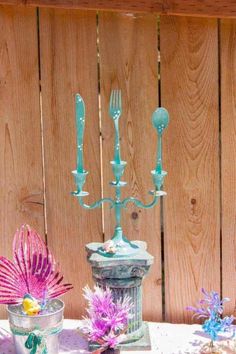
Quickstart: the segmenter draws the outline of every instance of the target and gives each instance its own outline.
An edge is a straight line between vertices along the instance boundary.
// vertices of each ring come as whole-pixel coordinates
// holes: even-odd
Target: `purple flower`
[[[205,296],[205,298],[201,300],[200,299],[200,304],[207,306],[208,306],[210,312],[217,312],[218,314],[222,314],[223,312],[224,306],[223,304],[231,300],[228,298],[224,298],[221,300],[220,296],[217,292],[213,291],[209,293],[204,289],[202,287],[202,292]]]
[[[208,334],[211,338],[211,340],[216,340],[218,336],[219,332],[226,332],[232,330],[232,324],[234,320],[234,316],[226,317],[222,318],[224,307],[224,303],[230,301],[229,298],[225,298],[221,299],[219,294],[217,292],[213,291],[209,293],[204,289],[202,289],[202,292],[205,296],[205,298],[199,301],[199,307],[194,307],[190,306],[186,309],[195,312],[194,316],[197,316],[197,318],[206,318],[202,326],[204,332]]]
[[[84,320],[79,322],[79,329],[87,336],[88,340],[97,342],[103,346],[114,348],[119,342],[123,340],[123,335],[128,325],[128,321],[131,316],[130,311],[133,306],[129,297],[125,297],[123,301],[119,300],[115,302],[113,299],[112,293],[109,288],[104,289],[95,286],[93,292],[88,286],[84,288],[84,296],[88,302],[88,308],[86,309],[88,316],[84,318]]]
[[[228,332],[235,319],[235,318],[232,314],[231,316],[227,316],[222,319],[221,320],[221,332]]]

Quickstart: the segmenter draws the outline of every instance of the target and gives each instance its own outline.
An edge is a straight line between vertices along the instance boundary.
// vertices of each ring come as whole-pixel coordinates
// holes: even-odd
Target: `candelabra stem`
[[[121,211],[122,205],[120,200],[121,196],[121,190],[119,184],[120,181],[118,179],[115,189],[115,198],[114,207],[115,211],[116,227],[120,227],[121,225]]]
[[[114,121],[115,129],[115,138],[114,155],[114,161],[119,164],[121,160],[120,157],[120,145],[119,128],[119,119],[115,119]]]
[[[119,186],[116,186],[116,201],[119,202],[120,200],[121,194],[121,190]],[[118,179],[118,184],[120,182]]]
[[[115,207],[115,215],[116,223],[116,227],[120,227],[121,225],[121,210],[122,206],[120,202],[118,201],[116,201],[115,204],[114,209]]]
[[[159,173],[163,172],[162,171],[162,134],[158,134],[158,143],[157,160],[156,171]]]

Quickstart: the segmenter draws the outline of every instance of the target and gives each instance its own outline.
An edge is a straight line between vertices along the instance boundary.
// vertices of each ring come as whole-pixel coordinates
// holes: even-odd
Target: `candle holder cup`
[[[76,182],[77,190],[76,192],[73,192],[73,195],[78,196],[84,196],[89,195],[89,193],[82,190],[83,188],[84,183],[85,185],[87,174],[88,176],[88,171],[80,172],[79,172],[76,170],[75,170],[71,172],[74,176]]]
[[[167,174],[167,172],[165,171],[157,172],[156,170],[152,170],[151,173],[153,178],[153,182],[158,192],[159,191],[160,191],[164,181],[164,179]]]
[[[116,182],[112,182],[113,185],[119,183],[122,176],[123,176],[125,168],[127,164],[127,162],[125,161],[120,161],[120,163],[118,163],[115,161],[110,161],[110,162],[112,166],[112,170],[116,180]],[[123,186],[127,184],[126,182],[122,182],[120,186]]]

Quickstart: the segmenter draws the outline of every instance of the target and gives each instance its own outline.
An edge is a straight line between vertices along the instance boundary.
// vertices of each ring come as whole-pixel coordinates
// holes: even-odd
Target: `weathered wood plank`
[[[236,4],[234,0],[200,0],[202,1],[194,0],[162,0],[162,14],[186,16],[210,17],[219,17],[217,18],[226,17],[236,17]]]
[[[163,17],[161,21],[161,104],[169,110],[171,121],[164,142],[166,166],[168,173],[166,188],[168,195],[164,202],[165,290],[166,320],[175,322],[190,321],[192,315],[185,310],[186,306],[195,303],[199,297],[201,287],[211,290],[220,291],[220,214],[219,161],[218,84],[218,48],[217,21],[204,19],[193,18]]]
[[[86,103],[86,113],[87,111],[84,148],[85,152],[85,168],[91,172],[84,189],[90,191],[91,195],[86,201],[90,201],[101,196],[100,171],[99,130],[98,107],[97,54],[96,42],[97,38],[96,21],[96,13],[65,10],[42,9],[40,13],[40,38],[42,85],[42,100],[44,139],[45,169],[48,239],[48,243],[59,259],[67,280],[73,283],[75,290],[65,297],[66,303],[66,316],[72,318],[81,316],[84,311],[85,303],[82,297],[82,288],[88,283],[92,283],[91,272],[86,260],[85,244],[94,241],[102,241],[102,223],[101,210],[85,211],[80,208],[77,200],[69,194],[75,187],[71,172],[76,166],[76,133],[74,99],[74,95],[77,91],[82,95]]]
[[[138,12],[140,11],[145,12],[162,11],[163,6],[162,1],[145,0],[141,2],[139,2],[132,0],[122,0],[118,1],[108,0],[92,0],[87,1],[81,0],[69,0],[71,1],[65,0],[0,0],[0,3],[15,5],[24,5],[49,7],[70,8],[91,10],[100,10],[125,11],[129,11]]]
[[[158,98],[157,67],[157,24],[156,17],[152,15],[147,15],[135,18],[113,13],[99,13],[99,41],[101,85],[102,121],[103,155],[103,182],[104,196],[110,195],[115,192],[108,183],[114,179],[111,168],[110,162],[113,158],[114,136],[114,123],[108,115],[109,98],[112,89],[120,88],[122,92],[122,115],[120,119],[121,157],[128,163],[123,179],[129,183],[122,191],[124,196],[132,195],[146,202],[152,198],[147,194],[152,187],[152,182],[150,170],[154,168],[156,151],[156,135],[151,123],[151,115],[157,106]],[[161,263],[159,206],[152,210],[141,210],[129,204],[127,211],[123,211],[123,222],[125,235],[130,239],[141,239],[148,242],[148,249],[155,257],[155,262],[144,286],[144,317],[150,320],[161,320],[162,316],[161,285]],[[104,216],[105,228],[105,236],[108,240],[113,235],[114,227],[113,211],[106,207]],[[150,302],[150,295],[155,296],[155,301]]]
[[[0,10],[0,147],[0,246],[1,254],[12,258],[12,242],[15,231],[22,223],[28,223],[44,236],[44,212],[41,144],[38,64],[38,59],[36,9],[15,8],[1,5]],[[0,318],[3,314],[3,307],[0,307]]]
[[[223,296],[230,297],[232,301],[227,306],[227,311],[231,314],[235,309],[235,302],[236,286],[235,282],[236,276],[236,226],[235,222],[236,208],[235,198],[236,188],[236,100],[235,94],[236,90],[236,25],[235,21],[229,20],[225,20],[221,22],[221,127],[222,141],[221,148],[222,154],[221,158],[222,192],[222,276],[222,288]]]
[[[232,18],[236,17],[236,5],[235,0],[206,0],[202,1],[192,0],[145,0],[141,1],[131,0],[121,0],[117,1],[111,0],[40,0],[0,0],[0,3],[12,5],[24,5],[44,7],[69,8],[89,10],[95,10],[126,11],[134,13],[139,12],[148,12],[152,13],[154,12],[165,15],[172,15],[210,17],[227,17]]]

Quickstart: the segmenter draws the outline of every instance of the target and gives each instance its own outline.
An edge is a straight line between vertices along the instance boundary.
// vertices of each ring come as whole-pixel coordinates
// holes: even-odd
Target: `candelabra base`
[[[135,255],[136,253],[140,251],[140,246],[138,246],[135,242],[131,242],[123,235],[123,231],[121,227],[116,227],[115,232],[111,240],[109,240],[103,244],[102,245],[102,246],[98,248],[96,252],[102,255],[103,256],[112,258],[131,257]],[[109,252],[109,248],[113,249],[113,252]]]
[[[137,340],[136,341],[134,337],[134,340],[127,343],[120,343],[116,348],[122,351],[144,351],[151,350],[151,343],[148,325],[148,323],[144,322],[143,323],[143,336]]]
[[[147,341],[148,335],[147,327],[142,320],[142,281],[148,272],[153,261],[153,257],[146,250],[146,243],[141,241],[133,241],[133,244],[137,246],[138,250],[133,256],[128,255],[120,257],[107,257],[99,253],[102,245],[101,243],[91,243],[85,246],[88,254],[88,260],[92,267],[93,278],[97,285],[103,288],[109,287],[111,289],[115,301],[122,300],[128,295],[131,299],[133,304],[132,313],[132,317],[129,321],[125,342],[121,344],[133,348],[137,345],[148,348],[150,347],[150,342]]]

